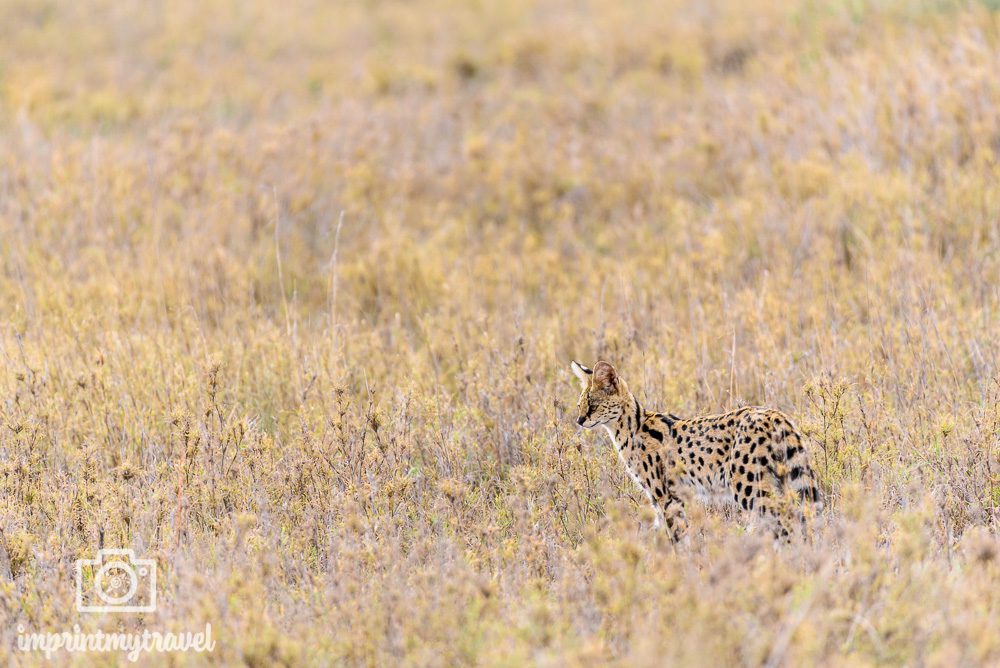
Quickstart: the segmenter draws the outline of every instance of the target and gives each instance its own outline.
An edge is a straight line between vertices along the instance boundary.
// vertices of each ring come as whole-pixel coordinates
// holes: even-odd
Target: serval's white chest
[[[614,446],[621,464],[633,482],[647,497],[652,502],[652,492],[639,476],[639,468],[641,464],[641,450],[639,444],[634,442],[632,438],[617,439],[615,433],[608,425],[604,425]]]

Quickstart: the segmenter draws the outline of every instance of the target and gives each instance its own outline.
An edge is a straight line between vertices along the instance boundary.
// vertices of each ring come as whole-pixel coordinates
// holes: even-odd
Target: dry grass
[[[621,663],[631,665],[998,665],[1000,658],[1000,21],[988,2],[721,0],[709,3],[379,1],[343,3],[178,0],[155,9],[145,2],[0,2],[0,528],[11,577],[0,580],[1,655],[14,656],[14,628],[109,627],[73,610],[72,562],[104,546],[128,546],[159,559],[162,589],[158,614],[113,623],[179,630],[212,622],[219,643],[214,656],[174,656],[179,663],[404,665]],[[831,511],[810,544],[781,550],[723,517],[695,512],[690,544],[675,549],[647,528],[644,506],[601,434],[580,434],[572,420],[577,388],[567,362],[612,359],[647,406],[686,415],[759,402],[788,411],[808,435]]]

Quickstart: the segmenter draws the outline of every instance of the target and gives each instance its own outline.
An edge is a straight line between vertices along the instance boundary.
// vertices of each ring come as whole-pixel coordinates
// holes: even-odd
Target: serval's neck
[[[623,413],[614,421],[604,425],[616,448],[621,449],[630,444],[635,439],[643,419],[644,413],[636,397],[629,392]]]

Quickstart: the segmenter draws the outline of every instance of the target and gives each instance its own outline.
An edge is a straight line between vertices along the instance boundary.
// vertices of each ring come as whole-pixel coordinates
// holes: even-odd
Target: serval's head
[[[628,410],[630,394],[626,385],[612,365],[605,361],[598,361],[592,370],[573,360],[571,364],[572,371],[581,381],[583,390],[578,403],[579,415],[576,423],[588,429],[615,421]]]

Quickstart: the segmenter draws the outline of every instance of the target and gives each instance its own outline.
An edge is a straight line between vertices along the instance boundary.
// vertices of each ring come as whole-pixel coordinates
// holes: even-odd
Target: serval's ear
[[[580,380],[585,387],[589,382],[590,378],[593,373],[591,369],[575,361],[571,361],[571,369],[573,372]]]
[[[593,372],[594,383],[596,387],[606,390],[612,390],[616,389],[618,381],[618,375],[614,367],[609,363],[605,361],[599,361],[595,366]]]

